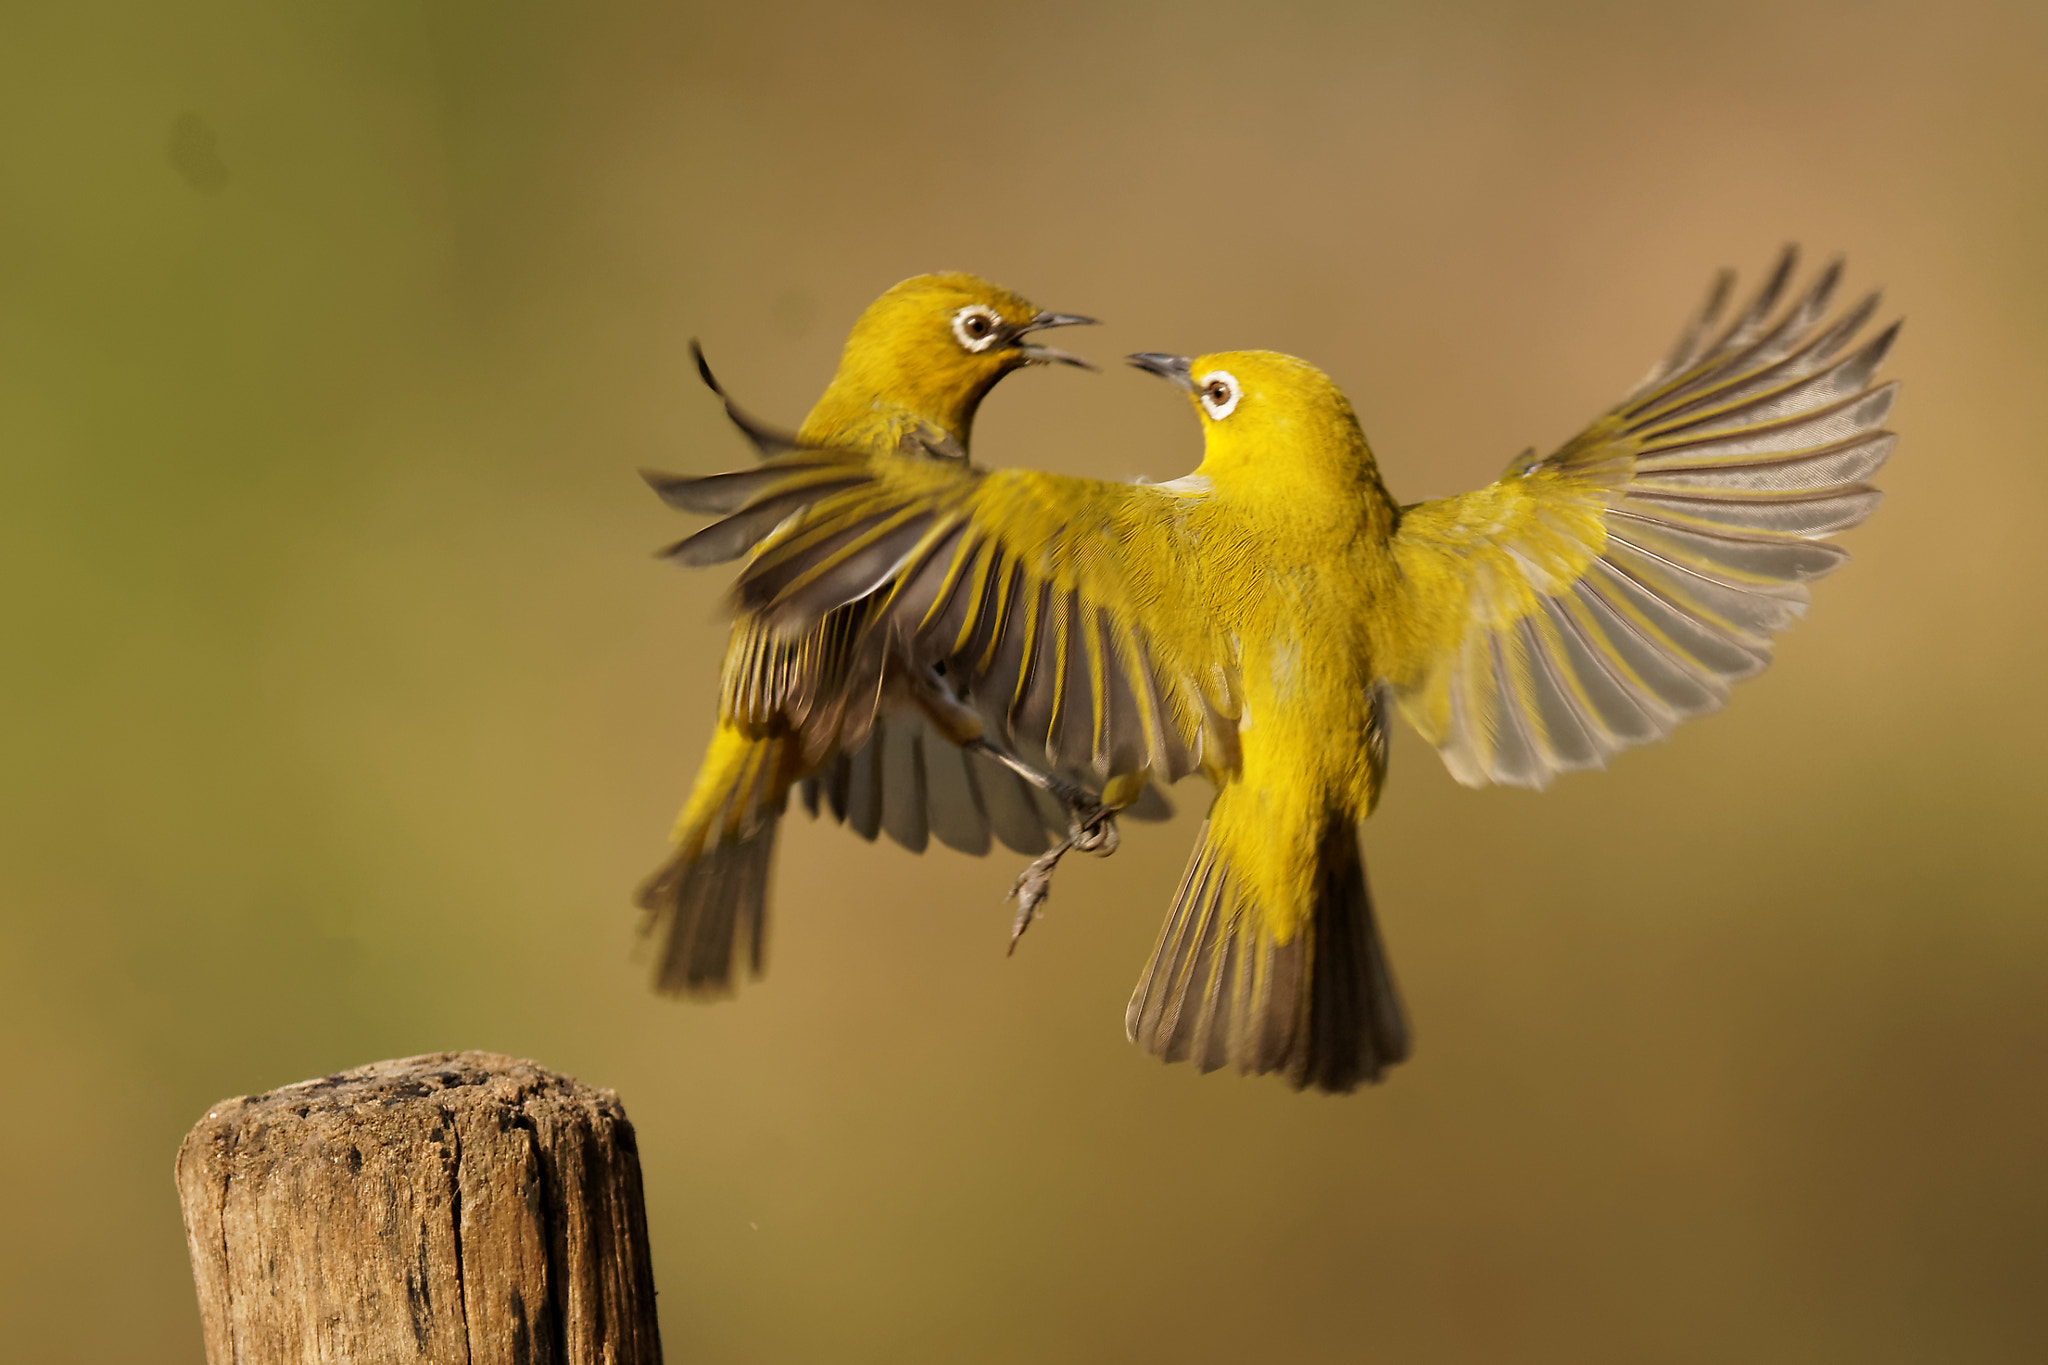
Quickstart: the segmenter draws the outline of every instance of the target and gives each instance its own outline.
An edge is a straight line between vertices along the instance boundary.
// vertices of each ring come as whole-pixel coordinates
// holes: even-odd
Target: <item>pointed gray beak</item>
[[[1034,344],[1020,344],[1017,349],[1026,357],[1027,363],[1053,363],[1064,364],[1095,372],[1097,366],[1080,356],[1059,348]],[[1096,319],[1078,315],[1045,312],[1041,311],[1015,331],[1013,339],[1022,337],[1031,332],[1057,327],[1077,325],[1096,325]]]
[[[1020,329],[1020,333],[1072,325],[1098,325],[1097,320],[1086,316],[1041,311]]]
[[[1135,353],[1125,357],[1130,364],[1166,379],[1187,391],[1193,392],[1195,387],[1191,374],[1191,358],[1161,353]]]

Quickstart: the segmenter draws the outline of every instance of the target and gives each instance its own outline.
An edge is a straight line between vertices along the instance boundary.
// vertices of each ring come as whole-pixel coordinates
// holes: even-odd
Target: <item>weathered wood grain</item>
[[[469,1051],[389,1061],[215,1105],[180,1145],[176,1173],[211,1365],[296,1365],[300,1362],[441,1362],[487,1365],[656,1365],[661,1360],[636,1142],[618,1097],[513,1058]]]

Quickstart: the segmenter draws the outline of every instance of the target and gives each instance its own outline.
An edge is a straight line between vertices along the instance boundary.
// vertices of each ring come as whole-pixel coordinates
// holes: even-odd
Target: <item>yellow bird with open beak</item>
[[[759,618],[742,616],[734,627],[723,665],[719,722],[690,796],[673,828],[671,856],[638,894],[658,950],[656,985],[664,991],[716,994],[730,989],[736,962],[743,956],[757,976],[763,968],[769,879],[777,830],[791,787],[801,783],[814,814],[821,801],[868,840],[883,831],[918,852],[930,834],[968,852],[986,852],[992,834],[1020,852],[1037,853],[1064,822],[1063,809],[984,755],[955,750],[906,708],[890,716],[851,648],[866,630],[865,607],[850,603],[793,632],[770,631]],[[978,405],[1003,377],[1029,365],[1056,364],[1094,368],[1081,357],[1043,343],[1039,332],[1093,320],[1040,310],[1019,295],[966,273],[942,273],[907,279],[885,292],[857,319],[830,384],[796,433],[783,432],[751,416],[725,395],[698,352],[699,371],[763,458],[820,445],[870,455],[880,461],[964,465]],[[684,565],[726,558],[745,542],[698,537],[666,552]],[[669,494],[672,481],[650,475],[657,491]]]

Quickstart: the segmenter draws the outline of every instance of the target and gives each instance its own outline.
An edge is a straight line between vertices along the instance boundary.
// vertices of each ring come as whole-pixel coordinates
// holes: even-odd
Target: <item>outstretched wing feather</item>
[[[1891,454],[1896,438],[1883,429],[1897,385],[1872,383],[1899,330],[1896,323],[1843,355],[1877,309],[1875,294],[1824,323],[1842,272],[1836,263],[1780,312],[1797,258],[1789,250],[1751,301],[1716,334],[1730,288],[1724,275],[1666,362],[1624,403],[1546,460],[1520,459],[1489,488],[1405,510],[1395,547],[1408,581],[1423,584],[1414,631],[1382,650],[1402,707],[1461,781],[1542,787],[1560,771],[1601,765],[1620,748],[1663,736],[1682,719],[1720,706],[1733,682],[1767,665],[1773,636],[1804,611],[1810,583],[1841,565],[1847,553],[1819,539],[1862,522],[1882,498],[1867,482]]]
[[[1206,640],[1193,648],[1145,616],[1144,603],[1180,600],[1150,580],[1186,567],[1171,503],[1183,494],[1156,486],[1117,484],[1014,470],[988,476],[965,465],[806,449],[741,473],[700,481],[667,478],[658,485],[676,505],[720,509],[725,516],[673,552],[696,563],[753,549],[736,591],[738,606],[789,636],[850,602],[866,601],[864,649],[893,651],[894,667],[943,669],[948,683],[983,716],[990,738],[1024,761],[1094,790],[1125,774],[1147,771],[1172,782],[1208,755],[1221,760],[1235,753],[1231,721],[1209,701],[1199,669],[1221,657]],[[1228,693],[1235,685],[1226,677],[1206,690]],[[1131,554],[1135,542],[1156,553]],[[909,772],[907,750],[895,765]]]

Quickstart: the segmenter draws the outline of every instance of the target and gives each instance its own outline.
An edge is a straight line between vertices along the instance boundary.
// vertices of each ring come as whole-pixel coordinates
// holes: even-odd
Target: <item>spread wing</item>
[[[1020,470],[987,473],[953,462],[811,449],[769,459],[754,470],[657,484],[671,503],[723,516],[670,552],[686,563],[717,562],[753,550],[737,587],[739,608],[792,635],[848,603],[865,600],[862,685],[851,692],[881,698],[894,681],[931,689],[979,715],[985,737],[1026,762],[1074,777],[1098,792],[1114,777],[1149,772],[1171,782],[1201,764],[1235,768],[1235,665],[1196,604],[1196,568],[1185,519],[1201,492],[1164,485],[1119,484]],[[855,713],[842,747],[853,750],[866,737]]]
[[[922,852],[931,837],[969,854],[986,853],[993,837],[1027,856],[1041,852],[1066,833],[1069,817],[1056,800],[995,761],[951,744],[914,711],[872,718],[873,729],[858,749],[832,754],[820,772],[801,781],[804,804],[814,817],[822,810],[870,840],[883,832],[913,852]],[[797,637],[782,636],[749,617],[737,622],[721,675],[721,715],[726,720],[766,734],[803,717],[836,689],[845,689],[866,603],[832,612]],[[714,376],[700,345],[692,340],[691,351],[702,382],[720,399],[729,418],[763,459],[806,448],[798,434],[763,421],[739,405]],[[957,441],[935,429],[913,431],[897,453],[907,457],[967,460]],[[1149,786],[1123,813],[1141,820],[1169,819],[1172,809],[1156,788]],[[677,481],[657,477],[656,488],[667,492]]]
[[[1809,584],[1848,557],[1824,538],[1865,520],[1882,496],[1865,482],[1887,459],[1897,438],[1882,429],[1897,387],[1871,383],[1899,324],[1851,348],[1879,302],[1874,294],[1824,323],[1842,269],[1838,261],[1782,309],[1797,257],[1789,249],[1753,301],[1722,326],[1731,280],[1725,274],[1671,355],[1628,399],[1550,457],[1522,456],[1494,485],[1404,510],[1394,548],[1412,597],[1407,632],[1384,641],[1381,655],[1403,711],[1462,782],[1543,787],[1558,771],[1599,766],[1622,747],[1662,737],[1683,718],[1718,708],[1733,683],[1768,663],[1773,635],[1805,610]]]

